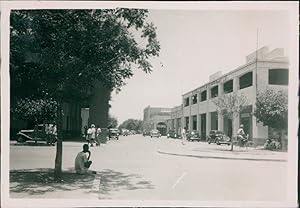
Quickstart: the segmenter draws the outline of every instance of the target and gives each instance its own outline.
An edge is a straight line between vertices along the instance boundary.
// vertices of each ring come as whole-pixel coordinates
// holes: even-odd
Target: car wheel
[[[217,145],[220,145],[220,143],[218,139],[216,142]]]
[[[18,136],[16,140],[18,140],[16,141],[22,143],[26,141],[26,139],[22,136]]]

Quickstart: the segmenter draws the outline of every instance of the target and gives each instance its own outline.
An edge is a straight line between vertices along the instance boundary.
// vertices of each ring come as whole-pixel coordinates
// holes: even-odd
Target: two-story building
[[[269,129],[261,123],[256,120],[252,113],[254,109],[258,92],[262,91],[268,87],[279,89],[287,90],[288,81],[289,65],[288,58],[284,56],[284,50],[279,48],[269,51],[268,47],[264,47],[256,51],[246,57],[246,64],[243,65],[223,75],[221,71],[210,76],[209,82],[182,95],[182,106],[181,110],[177,107],[173,108],[171,112],[177,112],[171,114],[170,128],[175,129],[179,127],[174,125],[177,121],[181,120],[181,126],[185,127],[189,130],[195,130],[199,131],[203,139],[207,136],[210,130],[223,130],[228,136],[235,136],[240,124],[244,124],[244,129],[251,139],[263,140],[268,137]],[[233,121],[217,113],[217,109],[213,100],[224,94],[233,93],[242,94],[247,98],[248,104],[245,110],[235,117]],[[181,119],[176,115],[182,115]]]

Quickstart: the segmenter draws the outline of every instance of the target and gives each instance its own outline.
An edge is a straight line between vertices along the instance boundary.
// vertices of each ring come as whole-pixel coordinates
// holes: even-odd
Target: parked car
[[[230,145],[231,143],[231,138],[226,135],[225,134],[223,131],[215,130],[211,130],[207,138],[207,140],[208,144],[212,143],[216,143],[217,145],[224,144]]]
[[[109,140],[113,138],[119,140],[119,130],[115,128],[110,128],[108,133],[109,139]]]
[[[176,138],[174,139],[178,138],[179,134],[178,136],[175,130],[169,130],[167,134],[167,138]]]
[[[20,130],[17,134],[17,136],[16,141],[22,143],[28,141],[35,141],[35,142],[39,141],[43,141],[47,142],[47,136],[45,126],[44,124],[38,124],[36,128],[37,129]]]
[[[143,136],[150,136],[151,131],[144,130],[143,132]]]
[[[157,138],[161,137],[161,135],[159,131],[155,129],[153,129],[152,131],[151,129],[150,135],[151,139],[153,137],[157,137]]]
[[[129,130],[125,129],[122,129],[121,132],[123,136],[128,136],[129,134]]]
[[[135,130],[131,130],[130,133],[131,135],[135,135],[136,133],[136,131]]]
[[[194,131],[188,131],[186,135],[187,137],[187,141],[201,141],[201,139],[200,135],[198,131],[192,130]]]

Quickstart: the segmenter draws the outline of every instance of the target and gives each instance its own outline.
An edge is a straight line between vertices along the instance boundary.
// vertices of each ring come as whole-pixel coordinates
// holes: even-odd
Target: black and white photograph
[[[1,207],[107,207],[112,206],[147,207],[297,207],[298,122],[299,70],[299,2],[147,2],[15,1],[1,1],[1,21]]]

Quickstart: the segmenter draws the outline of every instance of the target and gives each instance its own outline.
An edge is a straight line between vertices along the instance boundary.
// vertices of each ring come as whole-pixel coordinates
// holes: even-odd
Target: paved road
[[[182,146],[179,140],[168,140],[164,137],[157,139],[158,138],[143,137],[139,135],[123,137],[118,140],[109,141],[107,145],[91,148],[93,162],[92,169],[100,172],[101,176],[101,182],[99,190],[99,199],[130,200],[206,200],[210,201],[214,200],[255,201],[281,201],[285,199],[286,175],[287,162],[281,162],[252,161],[236,160],[212,159],[205,159],[158,154],[157,150],[171,148],[187,148],[187,146]],[[47,168],[53,168],[55,155],[55,147],[41,146],[19,146],[11,145],[10,152],[10,169]],[[75,155],[81,150],[82,143],[69,142],[65,142],[63,156],[63,169],[68,169],[73,167]],[[196,143],[188,143],[189,147],[193,145],[198,148],[205,150],[207,146],[206,144],[194,142]]]

